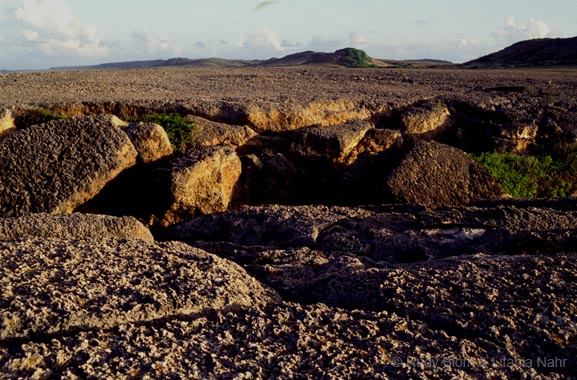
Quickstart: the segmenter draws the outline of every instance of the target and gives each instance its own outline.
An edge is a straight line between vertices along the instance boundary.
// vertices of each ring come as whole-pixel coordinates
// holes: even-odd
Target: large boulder
[[[102,115],[54,121],[14,132],[0,141],[0,216],[9,217],[33,212],[70,213],[78,206],[95,196],[103,187],[120,173],[136,163],[137,152],[125,133],[113,124],[111,116]]]
[[[256,136],[256,134],[252,129],[247,126],[235,125],[216,122],[199,117],[190,115],[188,119],[195,126],[194,131],[191,137],[191,141],[187,145],[186,149],[204,146],[210,146],[226,144],[236,146],[240,146],[244,144],[252,138]]]
[[[451,115],[449,110],[445,104],[439,100],[424,100],[413,105],[402,112],[400,116],[400,126],[403,133],[410,136],[429,139],[439,137],[451,124]]]
[[[388,191],[396,202],[414,204],[435,207],[464,205],[474,200],[495,199],[504,196],[504,191],[498,182],[483,168],[464,152],[455,148],[435,142],[417,141],[409,150],[398,166],[392,170],[385,182]]]
[[[374,125],[368,122],[358,120],[354,120],[346,123],[332,126],[303,128],[293,133],[289,138],[292,140],[291,149],[295,154],[311,159],[320,159],[332,162],[343,163],[354,149],[365,136],[369,130],[374,129]]]
[[[114,217],[110,216],[74,213],[70,215],[36,214],[31,214],[13,218],[0,218],[0,241],[7,240],[20,240],[33,237],[46,239],[50,238],[69,239],[74,239],[78,238],[99,240],[111,237],[119,239],[137,239],[149,241],[155,241],[149,229],[133,217]]]
[[[187,315],[193,319],[213,310],[233,309],[242,306],[262,308],[271,303],[281,302],[275,292],[263,286],[234,263],[180,243],[162,243],[158,244],[136,240],[103,239],[99,241],[86,240],[31,239],[17,242],[0,242],[0,286],[3,303],[0,313],[0,341],[8,339],[19,339],[48,334],[65,334],[87,329],[109,329],[128,322],[142,322],[180,315]]]
[[[143,163],[150,163],[164,158],[173,154],[173,149],[167,134],[162,126],[152,123],[139,123],[131,123],[123,129],[130,139],[138,153],[139,157]]]
[[[189,219],[200,214],[208,214],[226,210],[230,204],[236,184],[240,176],[242,168],[240,159],[235,152],[232,146],[216,146],[212,147],[203,147],[190,150],[184,155],[175,158],[157,170],[154,174],[160,178],[159,186],[164,187],[169,192],[165,211],[158,216],[160,224],[165,226]]]

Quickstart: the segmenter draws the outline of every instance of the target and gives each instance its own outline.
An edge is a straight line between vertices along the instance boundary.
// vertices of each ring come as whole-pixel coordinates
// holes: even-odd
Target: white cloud
[[[549,36],[551,32],[551,29],[544,21],[540,20],[531,19],[524,23],[518,23],[514,17],[508,17],[504,26],[499,29],[495,34],[496,39],[502,42],[509,44],[523,40],[540,38],[544,38]]]
[[[262,28],[257,31],[243,36],[235,41],[233,51],[228,53],[227,55],[234,54],[239,58],[246,58],[271,57],[280,54],[286,53],[290,44],[288,41],[282,39],[278,33],[267,28]]]
[[[73,64],[84,58],[93,59],[103,56],[106,50],[95,31],[73,15],[62,0],[22,0],[13,2],[13,6],[2,16],[2,26],[0,30],[7,37],[0,48],[3,52],[3,56],[0,60],[0,66],[9,65],[13,62],[20,62],[20,68],[24,64],[32,68],[38,67],[43,69],[48,64],[60,65],[69,62]]]

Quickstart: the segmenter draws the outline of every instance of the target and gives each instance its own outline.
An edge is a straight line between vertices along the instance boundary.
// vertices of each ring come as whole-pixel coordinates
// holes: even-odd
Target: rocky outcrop
[[[450,111],[442,101],[438,100],[425,100],[415,104],[401,112],[400,119],[400,128],[403,134],[413,137],[417,137],[421,139],[432,139],[441,137],[444,132],[450,127],[452,123]]]
[[[154,244],[140,240],[118,240],[110,239],[69,241],[49,239],[33,239],[27,241],[0,243],[0,276],[2,299],[9,300],[0,310],[0,342],[17,339],[28,339],[40,336],[60,336],[87,329],[109,329],[129,322],[138,323],[183,314],[191,316],[200,316],[210,311],[232,309],[244,306],[250,306],[257,309],[280,300],[276,294],[250,277],[237,265],[202,251],[177,243]]]
[[[0,216],[7,217],[21,215],[31,212],[70,213],[76,207],[95,196],[105,185],[125,169],[136,163],[136,152],[126,134],[112,124],[110,117],[98,116],[55,121],[12,133],[0,141],[0,176],[3,180],[0,184]]]
[[[188,120],[195,125],[194,132],[191,137],[191,141],[187,145],[187,149],[205,146],[225,145],[241,146],[257,135],[252,129],[247,126],[220,123],[212,121],[196,116],[189,115]]]
[[[476,200],[501,198],[504,194],[503,189],[491,175],[471,158],[460,150],[435,142],[417,141],[408,151],[398,166],[394,168],[386,180],[386,185],[394,200],[401,203],[416,204],[432,207],[463,205]]]
[[[173,151],[170,141],[163,127],[157,124],[151,123],[132,123],[124,128],[125,133],[127,134],[138,153],[138,156],[143,163],[150,163],[172,155]]]
[[[293,154],[311,159],[319,159],[334,162],[341,163],[345,161],[359,143],[365,136],[369,130],[374,129],[373,124],[363,121],[355,120],[342,124],[333,126],[304,128],[297,131],[290,136],[291,144],[291,150]]]
[[[12,241],[30,238],[57,239],[74,239],[79,237],[96,240],[109,238],[124,239],[138,239],[148,241],[155,241],[148,228],[133,217],[123,217],[119,218],[103,215],[96,215],[75,213],[70,215],[32,214],[14,218],[0,218],[0,241]]]
[[[183,156],[176,157],[166,164],[158,168],[153,174],[159,177],[159,186],[167,188],[167,199],[162,201],[167,203],[167,209],[158,216],[160,224],[167,225],[189,219],[199,214],[208,214],[226,210],[232,198],[234,189],[241,173],[241,161],[231,146],[216,146],[214,147],[206,147],[190,150]]]
[[[172,227],[167,238],[180,240],[238,262],[262,281],[275,289],[289,300],[303,303],[320,302],[339,307],[380,310],[387,301],[379,295],[384,268],[415,263],[424,266],[453,257],[470,258],[479,256],[481,262],[505,255],[544,255],[571,251],[577,240],[573,226],[577,219],[577,208],[574,201],[534,202],[489,203],[477,206],[430,211],[417,207],[386,206],[367,208],[353,208],[314,206],[272,206],[249,208],[201,217]]]

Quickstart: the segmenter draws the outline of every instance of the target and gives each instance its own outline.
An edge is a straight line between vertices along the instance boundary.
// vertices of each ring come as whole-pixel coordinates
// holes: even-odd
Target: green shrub
[[[336,52],[337,57],[339,57],[339,63],[347,67],[358,68],[365,68],[372,67],[371,60],[367,53],[362,50],[357,49],[353,48],[346,48]]]
[[[549,155],[536,156],[521,155],[509,152],[503,153],[484,153],[473,157],[493,175],[510,195],[517,198],[552,197],[567,197],[574,191],[577,181],[577,165],[575,160],[569,160],[554,159]]]
[[[194,124],[185,117],[176,113],[171,113],[169,114],[150,114],[129,118],[128,121],[137,122],[147,122],[161,125],[165,130],[174,149],[180,150],[184,148],[185,144],[191,141],[194,128]]]

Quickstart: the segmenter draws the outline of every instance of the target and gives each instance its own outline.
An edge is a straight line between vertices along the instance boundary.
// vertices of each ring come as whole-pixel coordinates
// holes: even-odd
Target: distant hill
[[[293,54],[280,58],[273,58],[266,60],[233,60],[217,58],[196,59],[180,58],[173,58],[165,60],[151,60],[105,63],[96,65],[86,66],[54,67],[49,70],[95,70],[118,69],[136,69],[166,67],[210,67],[223,68],[246,67],[266,67],[312,65],[355,67],[417,67],[450,64],[450,62],[429,60],[399,61],[372,59],[362,50],[351,48],[344,48],[331,53],[308,51]]]
[[[459,66],[466,68],[537,68],[560,67],[577,67],[577,37],[571,38],[559,39],[536,39],[518,42],[502,50],[465,63]]]

